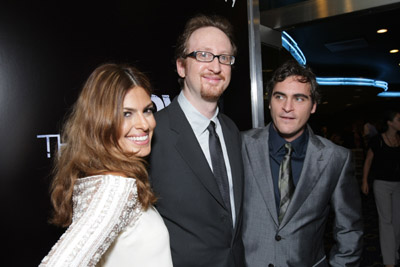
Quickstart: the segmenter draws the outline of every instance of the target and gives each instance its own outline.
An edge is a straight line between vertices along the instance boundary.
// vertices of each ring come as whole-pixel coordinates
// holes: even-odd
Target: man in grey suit
[[[307,124],[310,115],[315,112],[320,97],[317,88],[316,78],[310,68],[299,65],[296,61],[290,60],[277,69],[268,85],[269,106],[272,122],[263,128],[249,130],[242,135],[242,150],[245,172],[245,183],[243,229],[243,240],[245,248],[245,260],[248,267],[275,266],[309,267],[314,266],[359,266],[362,249],[362,234],[361,201],[356,179],[354,175],[350,151],[314,134]],[[334,213],[333,232],[335,242],[332,246],[329,256],[325,256],[324,241],[325,228],[331,208]]]
[[[232,38],[232,29],[230,23],[221,17],[199,15],[189,20],[178,42],[176,50],[176,65],[182,88],[181,92],[168,107],[155,114],[157,125],[154,133],[152,151],[150,159],[150,177],[153,188],[158,198],[156,205],[169,231],[173,263],[175,267],[244,267],[244,251],[241,236],[243,184],[243,168],[241,154],[241,136],[234,122],[219,111],[217,104],[220,97],[230,83],[232,65],[234,64],[236,48]],[[220,145],[215,146],[218,138]]]

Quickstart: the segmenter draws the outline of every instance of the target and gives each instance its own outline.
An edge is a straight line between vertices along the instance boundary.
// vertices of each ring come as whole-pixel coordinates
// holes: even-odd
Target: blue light
[[[282,33],[282,45],[286,50],[290,52],[293,57],[300,63],[298,64],[305,65],[306,63],[306,59],[303,53],[291,36],[289,35],[284,31]]]
[[[400,97],[400,92],[390,92],[384,91],[386,92],[382,92],[377,95],[379,97]]]
[[[388,82],[364,78],[353,78],[337,77],[327,78],[317,77],[318,84],[323,85],[343,85],[366,86],[371,86],[381,88],[385,91],[389,90],[388,89]],[[306,64],[306,59],[303,53],[297,44],[294,40],[289,34],[282,30],[282,46],[288,51],[289,51],[294,58],[299,64],[304,65]],[[396,93],[394,97],[398,97]],[[397,93],[399,92],[394,92]]]
[[[317,80],[318,84],[322,85],[326,85],[330,86],[335,85],[345,85],[366,86],[371,86],[381,88],[385,91],[389,90],[388,89],[388,85],[387,82],[377,80],[362,78],[353,78],[337,77],[327,78],[317,77]]]

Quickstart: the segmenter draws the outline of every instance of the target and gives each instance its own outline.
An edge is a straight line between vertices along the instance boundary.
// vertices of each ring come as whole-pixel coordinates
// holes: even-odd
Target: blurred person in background
[[[362,184],[362,192],[367,195],[369,192],[369,182],[373,180],[373,190],[379,217],[379,231],[381,251],[385,267],[392,267],[399,262],[400,226],[400,138],[399,134],[400,128],[400,111],[386,111],[384,117],[384,121],[386,128],[383,133],[377,135],[371,139],[364,164]]]

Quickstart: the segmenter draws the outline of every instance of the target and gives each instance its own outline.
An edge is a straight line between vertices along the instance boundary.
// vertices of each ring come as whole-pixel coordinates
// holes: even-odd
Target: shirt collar
[[[274,155],[278,153],[282,148],[287,141],[279,135],[272,123],[271,124],[269,128],[269,140],[270,152],[274,154]],[[307,147],[308,139],[309,135],[307,126],[305,129],[303,133],[297,138],[291,142],[290,142],[293,148],[293,153],[298,156],[305,155]]]
[[[209,119],[199,112],[187,99],[184,95],[183,91],[182,90],[178,96],[178,102],[183,111],[191,126],[196,136],[202,135],[201,134],[205,131],[206,131],[210,123],[210,119]],[[211,120],[214,121],[218,126],[218,122],[217,117],[219,110],[218,106],[216,110],[216,111]]]

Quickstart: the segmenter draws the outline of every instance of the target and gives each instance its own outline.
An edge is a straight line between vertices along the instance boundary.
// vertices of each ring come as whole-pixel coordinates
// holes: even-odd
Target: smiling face
[[[155,108],[148,93],[143,88],[138,86],[131,89],[128,92],[125,96],[123,103],[123,109],[124,115],[122,124],[121,135],[118,140],[118,142],[123,151],[128,153],[132,152],[136,153],[137,156],[142,157],[149,155],[151,148],[151,140],[156,123],[153,114]]]
[[[291,142],[301,135],[311,114],[315,112],[316,108],[316,103],[313,103],[311,98],[310,85],[309,83],[300,83],[297,76],[290,76],[282,82],[278,82],[273,89],[269,108],[270,108],[271,117],[273,121],[274,126],[278,132],[286,141]]]
[[[231,66],[222,64],[219,63],[218,58],[214,58],[213,62],[200,62],[193,58],[189,57],[185,59],[178,59],[176,63],[179,76],[184,78],[184,85],[183,89],[185,95],[190,102],[196,106],[196,103],[201,103],[202,101],[217,102],[219,98],[228,86],[231,78]],[[187,43],[187,49],[188,53],[195,51],[204,51],[213,53],[215,55],[225,54],[232,55],[232,46],[230,41],[226,34],[217,28],[213,27],[204,27],[198,29],[192,33]]]

